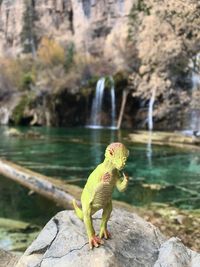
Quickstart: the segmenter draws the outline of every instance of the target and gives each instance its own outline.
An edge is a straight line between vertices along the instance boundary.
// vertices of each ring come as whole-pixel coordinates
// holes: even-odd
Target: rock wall
[[[194,70],[194,66],[197,65],[199,69],[194,71],[199,75],[200,71],[199,67],[200,61],[195,59],[200,51],[200,32],[198,26],[200,22],[199,11],[200,13],[200,6],[198,1],[192,0],[180,1],[182,0],[140,0],[138,5],[133,5],[130,17],[131,40],[135,45],[135,51],[137,51],[134,62],[136,62],[132,80],[133,96],[140,99],[141,104],[143,99],[143,108],[148,109],[149,101],[152,96],[154,90],[155,94],[154,112],[153,113],[156,123],[155,128],[164,130],[183,129],[184,118],[184,114],[189,112],[188,107],[192,97],[192,74]],[[147,119],[147,111],[145,113]],[[197,86],[200,87],[200,82]],[[142,115],[138,113],[139,117]]]
[[[100,56],[104,55],[109,60],[113,59],[118,64],[124,63],[120,57],[119,52],[120,46],[123,46],[127,38],[128,24],[128,16],[133,3],[131,0],[111,0],[107,1],[101,0],[55,0],[57,1],[49,0],[16,0],[12,1],[6,0],[2,0],[0,6],[0,55],[4,54],[16,56],[23,52],[24,46],[28,42],[37,42],[31,45],[36,47],[42,36],[52,37],[57,41],[64,45],[70,42],[74,42],[77,52],[87,55]],[[29,40],[23,37],[24,32],[29,25],[33,35],[36,34],[36,40],[30,40],[31,36],[29,34]],[[32,21],[27,20],[26,15],[28,11]]]
[[[192,110],[191,104],[195,98],[199,102],[199,95],[192,92],[194,85],[193,79],[194,74],[200,77],[200,62],[199,58],[200,48],[200,33],[199,29],[200,19],[200,4],[195,0],[177,1],[169,0],[76,0],[0,0],[0,56],[25,58],[23,53],[31,53],[35,56],[42,39],[45,36],[61,44],[63,49],[63,65],[59,71],[53,70],[53,75],[49,75],[47,66],[43,69],[47,70],[45,74],[37,73],[34,83],[37,91],[49,91],[50,96],[56,87],[71,91],[75,91],[73,87],[78,87],[79,94],[85,85],[93,76],[114,75],[119,72],[124,72],[130,81],[128,85],[129,94],[122,127],[147,128],[147,117],[150,100],[154,91],[155,99],[153,112],[154,122],[154,129],[167,130],[180,130],[191,124],[190,119],[185,124],[185,119]],[[65,67],[67,52],[72,53],[74,67],[71,71],[71,85],[70,82],[70,74]],[[62,125],[66,125],[65,119],[60,119]],[[71,47],[75,48],[75,53],[69,51]],[[197,130],[200,126],[196,125],[193,129]],[[81,124],[86,118],[80,118]],[[18,84],[15,89],[20,91]],[[199,79],[198,85],[200,89],[200,78]],[[128,87],[124,85],[122,90]],[[118,97],[118,103],[122,100]],[[52,125],[61,124],[57,122]]]

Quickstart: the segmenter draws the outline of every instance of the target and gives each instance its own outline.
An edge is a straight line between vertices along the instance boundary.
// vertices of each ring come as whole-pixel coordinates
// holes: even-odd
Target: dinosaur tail
[[[78,206],[75,199],[72,201],[72,203],[76,214],[82,221],[83,219],[83,212],[82,211]]]

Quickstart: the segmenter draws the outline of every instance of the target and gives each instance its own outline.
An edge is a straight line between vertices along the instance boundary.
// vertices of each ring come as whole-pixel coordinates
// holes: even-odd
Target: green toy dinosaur
[[[110,217],[112,210],[112,193],[115,185],[119,191],[122,192],[127,188],[128,182],[128,178],[123,172],[123,180],[120,176],[120,171],[124,168],[129,152],[125,146],[121,143],[112,143],[106,148],[104,161],[96,167],[96,169],[91,173],[83,190],[81,198],[82,210],[78,207],[75,200],[73,200],[73,204],[76,214],[80,219],[84,221],[88,236],[89,240],[89,245],[91,249],[95,246],[96,247],[103,243],[102,237],[106,239],[110,238],[110,234],[107,229],[107,223]],[[92,215],[100,209],[103,209],[99,238],[95,234],[92,222]]]

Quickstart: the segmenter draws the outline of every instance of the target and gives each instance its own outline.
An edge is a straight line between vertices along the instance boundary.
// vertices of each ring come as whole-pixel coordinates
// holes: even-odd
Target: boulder
[[[111,240],[105,240],[103,245],[90,251],[83,222],[78,219],[73,211],[64,211],[60,212],[48,222],[37,238],[25,252],[15,267],[79,267],[83,266],[92,267],[157,267],[183,267],[188,266],[195,267],[200,266],[200,255],[188,249],[182,244],[180,240],[173,238],[169,240],[161,234],[158,229],[135,214],[119,209],[114,209],[108,224],[108,227],[112,235]],[[99,212],[94,215],[93,223],[98,234],[101,218],[101,213]],[[180,257],[182,260],[178,266],[177,263]]]

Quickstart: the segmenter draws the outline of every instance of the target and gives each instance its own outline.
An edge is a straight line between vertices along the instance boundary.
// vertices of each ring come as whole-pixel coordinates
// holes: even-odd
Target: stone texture
[[[103,246],[90,250],[85,232],[84,224],[75,215],[73,211],[62,211],[49,221],[37,238],[26,251],[16,266],[17,267],[77,267],[85,266],[92,267],[143,267],[185,267],[184,262],[176,265],[179,256],[192,264],[186,266],[197,267],[196,263],[199,262],[199,254],[189,250],[178,240],[174,238],[165,242],[166,238],[162,235],[156,227],[134,214],[120,209],[115,209],[112,214],[108,227],[112,234],[112,239],[106,240]],[[98,233],[101,215],[97,213],[94,220],[94,227]]]
[[[11,267],[15,266],[16,262],[18,261],[19,257],[13,254],[11,254],[11,253],[0,249],[0,267]]]
[[[173,237],[164,243],[161,247],[159,251],[159,255],[158,259],[155,264],[154,267],[187,267],[189,266],[196,267],[200,266],[200,254],[197,253],[185,247],[181,241],[177,238]]]
[[[113,59],[117,64],[123,64],[123,60],[120,57],[119,51],[116,49],[116,45],[120,43],[124,45],[126,41],[128,28],[128,17],[132,4],[132,0],[114,0],[110,1],[96,0],[91,1],[87,0],[82,1],[76,0],[52,0],[46,1],[42,0],[32,1],[34,4],[34,9],[37,19],[35,19],[34,24],[38,40],[43,36],[53,37],[53,39],[66,46],[70,42],[74,42],[77,53],[89,54],[96,56],[100,56],[104,55],[109,59]],[[9,1],[3,0],[0,6],[0,54],[19,55],[23,50],[23,45],[20,38],[24,24],[24,18],[23,16],[26,9],[25,1],[21,0]]]
[[[191,93],[192,81],[191,74],[194,69],[192,66],[200,50],[199,42],[200,38],[199,24],[200,22],[199,12],[200,8],[198,1],[192,0],[188,0],[184,1],[180,0],[142,0],[139,5],[133,4],[133,8],[131,12],[130,21],[130,25],[131,39],[135,46],[136,54],[134,60],[132,60],[136,70],[133,74],[132,80],[133,96],[138,98],[147,100],[146,104],[152,96],[155,89],[155,101],[153,113],[155,123],[154,128],[158,130],[183,129],[184,117],[188,112],[187,108],[190,104],[191,100]],[[140,111],[134,116],[136,121],[142,121],[138,128],[147,126],[145,120],[141,120],[141,115]],[[197,68],[196,72],[199,74],[199,67],[197,62]],[[196,97],[196,98],[199,103],[199,97]],[[148,116],[146,111],[145,118]],[[148,108],[148,104],[144,105]]]
[[[199,13],[200,9],[199,1],[193,0],[143,0],[139,1],[135,0],[72,0],[0,0],[0,55],[6,57],[19,56],[23,57],[23,49],[25,42],[21,39],[25,28],[24,15],[27,11],[27,3],[32,3],[32,9],[34,13],[33,27],[29,25],[36,37],[32,50],[36,50],[43,36],[51,38],[65,47],[66,52],[74,43],[78,65],[81,66],[81,60],[89,65],[96,60],[100,60],[100,65],[96,66],[97,70],[93,69],[93,75],[113,74],[118,71],[124,71],[130,73],[130,83],[128,87],[131,91],[128,101],[133,94],[133,101],[128,102],[128,107],[124,117],[122,126],[142,128],[146,128],[147,109],[149,101],[152,95],[152,89],[156,92],[153,115],[155,124],[154,128],[158,130],[180,130],[191,127],[189,118],[185,124],[185,115],[191,117],[195,100],[199,103],[199,92],[192,94],[192,70],[199,74],[200,66],[198,58],[200,47],[200,33],[199,29],[200,19]],[[66,126],[63,118],[59,124],[52,114],[56,112],[46,109],[46,115],[42,117],[43,109],[39,115],[35,113],[27,116],[39,117],[37,121],[34,117],[33,124],[59,125]],[[70,74],[66,81],[61,75],[62,84],[67,85],[73,91],[78,91],[82,85],[78,75],[70,82]],[[53,92],[55,86],[49,77],[45,83],[45,79],[37,84],[38,88],[42,84],[49,88],[50,83]],[[1,74],[0,76],[0,91],[9,89],[7,84],[1,85]],[[73,81],[77,79],[77,87]],[[197,131],[199,126],[195,126]]]

